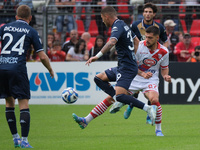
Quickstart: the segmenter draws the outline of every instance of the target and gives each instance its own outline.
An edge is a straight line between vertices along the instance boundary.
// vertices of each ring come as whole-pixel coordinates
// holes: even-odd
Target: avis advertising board
[[[61,98],[61,94],[64,89],[68,87],[72,87],[78,92],[79,96],[78,100],[75,104],[97,104],[103,100],[108,96],[97,87],[93,80],[95,75],[109,68],[114,67],[118,64],[114,61],[112,62],[95,62],[86,67],[85,62],[53,62],[51,63],[53,70],[54,68],[55,77],[52,79],[46,68],[42,64],[38,62],[28,62],[27,65],[28,71],[28,75],[30,82],[31,97],[30,104],[65,104]],[[200,63],[185,63],[171,62],[169,66],[169,73],[172,77],[172,83],[166,83],[160,76],[160,81],[159,88],[160,96],[159,96],[161,104],[200,104]],[[138,99],[144,102],[147,102],[142,93],[140,92]],[[0,104],[4,104],[6,102],[4,100],[0,100]],[[113,86],[116,83],[112,83]]]

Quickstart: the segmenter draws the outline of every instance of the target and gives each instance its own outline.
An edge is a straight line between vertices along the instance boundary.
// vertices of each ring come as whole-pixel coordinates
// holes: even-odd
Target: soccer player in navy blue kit
[[[163,25],[153,20],[156,15],[157,11],[157,6],[152,3],[146,3],[143,7],[143,15],[144,19],[142,20],[133,22],[130,27],[131,29],[136,35],[140,41],[145,40],[145,33],[147,28],[151,26],[155,26],[159,28],[160,32],[159,36],[159,40],[161,40],[164,46],[167,47],[168,47],[168,40],[165,28]]]
[[[144,19],[142,20],[133,22],[130,27],[131,29],[136,35],[140,41],[145,40],[145,33],[147,28],[151,26],[155,26],[159,29],[160,33],[159,36],[159,40],[161,40],[162,41],[164,46],[167,47],[168,47],[169,42],[168,41],[167,35],[165,29],[165,27],[161,24],[153,20],[156,15],[157,11],[157,6],[152,3],[146,3],[143,7],[143,15]],[[115,102],[111,108],[110,111],[110,113],[115,113],[119,111],[122,106],[124,106],[125,105],[119,102]],[[147,117],[147,123],[151,124],[151,121],[148,115]],[[134,97],[137,98],[139,93],[139,90],[138,92],[134,94]],[[149,106],[151,103],[149,100],[148,102]]]
[[[41,41],[36,30],[32,28],[29,24],[32,18],[31,13],[31,9],[26,5],[22,5],[18,7],[16,14],[16,21],[5,25],[0,28],[0,39],[2,43],[2,49],[0,57],[0,98],[5,98],[6,102],[6,108],[5,112],[7,121],[12,135],[15,147],[28,148],[32,148],[28,141],[28,137],[30,125],[30,117],[29,104],[28,104],[30,97],[30,87],[27,73],[26,62],[26,57],[27,51],[32,44],[40,59],[43,64],[48,70],[52,78],[54,77],[54,73],[50,64],[48,56],[44,52],[42,46]],[[21,139],[17,131],[15,112],[15,99],[18,99],[19,108],[20,110],[20,114],[21,134],[22,138]]]
[[[137,75],[138,68],[135,56],[134,49],[137,49],[139,41],[137,37],[123,21],[118,19],[116,10],[112,6],[108,6],[101,10],[101,15],[102,19],[106,26],[112,28],[111,35],[110,39],[96,56],[90,58],[86,63],[88,65],[93,62],[100,58],[103,54],[107,52],[115,45],[117,51],[118,57],[118,67],[108,69],[104,72],[96,75],[94,79],[95,83],[106,93],[118,101],[127,104],[131,104],[136,107],[142,109],[148,113],[153,121],[155,123],[156,112],[157,106],[153,105],[149,106],[129,95],[127,91],[133,78]],[[87,123],[84,118],[79,117],[75,114],[73,114],[73,117],[76,122],[83,127],[87,126]],[[116,81],[115,89],[108,83],[113,81]]]

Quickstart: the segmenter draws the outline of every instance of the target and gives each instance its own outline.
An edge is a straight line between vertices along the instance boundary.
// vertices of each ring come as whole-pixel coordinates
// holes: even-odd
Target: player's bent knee
[[[94,81],[98,86],[99,82],[102,82],[102,80],[96,76],[94,77]]]
[[[117,95],[116,96],[116,100],[120,102],[123,102],[123,98],[124,100],[126,96],[125,94],[119,94]]]
[[[159,99],[152,99],[150,100],[151,104],[154,103],[160,102],[159,101]]]
[[[109,96],[105,99],[111,104],[112,104],[116,101],[110,96]]]

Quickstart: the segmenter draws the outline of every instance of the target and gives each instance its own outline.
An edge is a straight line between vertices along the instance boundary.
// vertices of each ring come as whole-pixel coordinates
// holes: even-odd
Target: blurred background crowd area
[[[15,11],[18,6],[24,4],[28,5],[32,10],[32,15],[33,17],[30,25],[38,31],[44,45],[44,49],[52,61],[85,61],[91,56],[95,55],[105,44],[111,34],[111,29],[106,27],[102,21],[100,13],[102,8],[108,5],[113,6],[118,13],[118,17],[123,20],[129,25],[136,21],[143,19],[143,9],[144,4],[150,2],[156,5],[158,10],[153,20],[161,24],[165,27],[168,38],[170,55],[174,55],[170,59],[170,61],[191,62],[193,57],[197,60],[194,62],[199,62],[200,44],[200,0],[125,0],[0,0],[0,24],[1,26],[10,22],[15,21]],[[117,59],[117,53],[113,50],[100,59],[106,61],[112,61]],[[33,49],[31,48],[27,55],[27,61],[39,61]],[[175,52],[176,47],[182,48],[180,42],[186,45],[182,49],[185,53],[179,53]],[[184,59],[179,59],[179,57],[187,57]],[[174,36],[172,39],[172,32]]]

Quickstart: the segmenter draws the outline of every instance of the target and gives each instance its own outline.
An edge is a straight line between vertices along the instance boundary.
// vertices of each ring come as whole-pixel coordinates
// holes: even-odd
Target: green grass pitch
[[[72,118],[72,113],[75,113],[79,116],[85,116],[93,109],[94,105],[69,105],[30,105],[31,119],[31,125],[29,137],[29,142],[36,150],[126,150],[130,149],[137,150],[200,150],[200,105],[162,105],[163,111],[163,117],[162,128],[164,137],[155,137],[155,127],[145,124],[146,114],[144,111],[134,108],[134,109],[130,118],[126,120],[123,118],[124,106],[121,111],[115,114],[109,114],[108,110],[102,115],[98,117],[94,120],[84,129],[79,128],[79,127]],[[0,104],[0,150],[8,150],[15,149],[13,145],[12,137],[8,128],[5,116],[5,106]],[[16,111],[17,115],[16,115],[18,127],[18,131],[20,134],[19,115],[19,109],[17,105]]]

